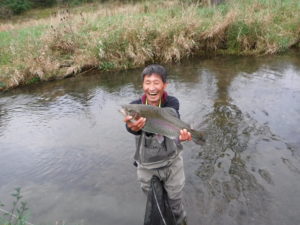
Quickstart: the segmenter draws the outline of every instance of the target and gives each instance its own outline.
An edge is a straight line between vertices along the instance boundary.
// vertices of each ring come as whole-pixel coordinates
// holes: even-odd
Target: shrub
[[[32,1],[34,7],[47,7],[52,6],[56,4],[57,0],[31,0],[31,3]]]
[[[31,8],[32,5],[30,1],[28,0],[5,0],[2,4],[3,6],[8,8],[11,9],[14,14],[20,14],[25,11]]]
[[[5,19],[10,18],[13,14],[12,10],[8,7],[6,6],[1,6],[0,4],[0,19]]]

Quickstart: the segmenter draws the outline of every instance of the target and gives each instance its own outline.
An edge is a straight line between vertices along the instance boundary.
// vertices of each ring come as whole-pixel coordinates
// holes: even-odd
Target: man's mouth
[[[151,96],[155,96],[159,93],[154,92],[156,93],[147,93]]]

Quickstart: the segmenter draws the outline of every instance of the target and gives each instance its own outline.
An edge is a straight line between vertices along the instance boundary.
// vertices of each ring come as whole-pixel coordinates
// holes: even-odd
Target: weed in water
[[[27,224],[32,225],[32,224],[26,221],[26,213],[28,210],[27,203],[20,200],[24,197],[21,194],[21,188],[15,188],[15,193],[11,194],[15,199],[13,202],[12,209],[9,211],[3,209],[3,208],[5,205],[4,204],[0,202],[0,212],[4,213],[3,214],[3,216],[0,216],[0,223],[4,225],[25,225]]]

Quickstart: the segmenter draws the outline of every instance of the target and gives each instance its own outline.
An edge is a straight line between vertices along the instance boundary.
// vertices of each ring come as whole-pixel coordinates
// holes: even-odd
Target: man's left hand
[[[182,129],[181,131],[180,129],[180,133],[179,140],[182,141],[190,141],[192,140],[192,136],[190,132],[189,133],[186,129]]]

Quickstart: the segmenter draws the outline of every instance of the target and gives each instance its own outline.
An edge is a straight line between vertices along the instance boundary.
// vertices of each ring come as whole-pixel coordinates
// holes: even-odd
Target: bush
[[[6,6],[0,6],[0,19],[7,19],[11,18],[11,17],[13,14],[12,10],[8,7]]]
[[[9,9],[14,13],[12,14],[20,14],[25,11],[31,8],[32,5],[30,1],[28,0],[4,0],[1,5],[2,5],[2,7]]]
[[[49,7],[55,5],[57,2],[57,0],[30,0],[32,3],[34,8],[35,7]]]

